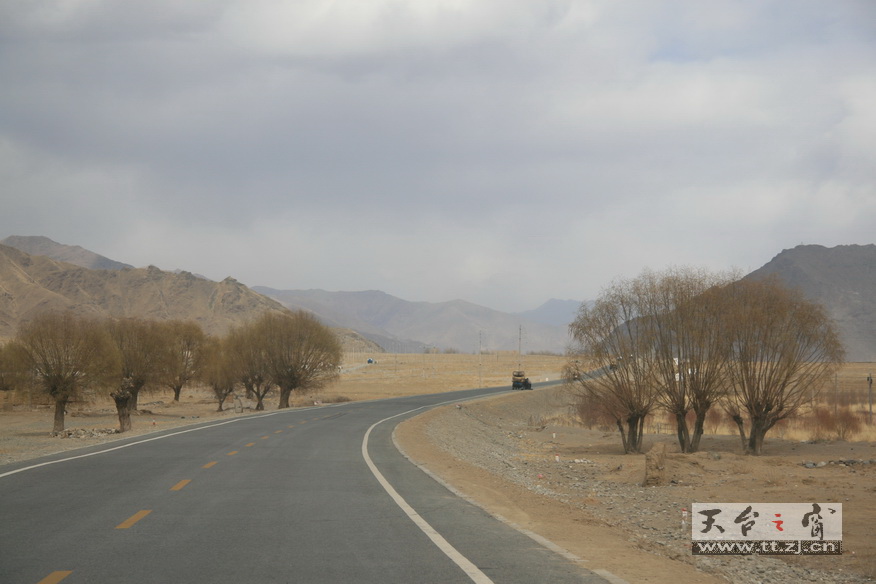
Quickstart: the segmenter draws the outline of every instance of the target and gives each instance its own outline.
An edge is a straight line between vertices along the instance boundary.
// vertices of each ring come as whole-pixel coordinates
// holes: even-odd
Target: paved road
[[[208,583],[525,583],[606,582],[573,561],[547,549],[457,497],[402,457],[392,444],[391,433],[396,423],[438,403],[502,391],[490,389],[267,413],[159,433],[0,468],[0,584]]]

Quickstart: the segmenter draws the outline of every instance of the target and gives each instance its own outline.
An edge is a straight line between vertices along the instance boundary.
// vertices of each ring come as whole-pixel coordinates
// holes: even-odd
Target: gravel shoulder
[[[539,534],[580,558],[588,569],[604,569],[632,583],[675,584],[725,582],[741,583],[820,582],[854,583],[871,582],[876,573],[876,506],[872,504],[876,474],[876,444],[859,442],[801,443],[768,438],[766,453],[761,457],[741,456],[738,436],[705,436],[701,453],[681,455],[669,435],[647,436],[646,444],[667,443],[664,485],[643,487],[645,456],[623,454],[616,434],[560,425],[552,422],[565,400],[561,387],[519,393],[433,410],[401,424],[396,431],[397,444],[414,461],[481,506],[521,528]],[[767,556],[692,556],[690,549],[690,524],[682,524],[682,509],[690,509],[693,502],[842,502],[844,506],[844,556],[771,557]],[[825,463],[812,469],[804,466],[805,462]]]

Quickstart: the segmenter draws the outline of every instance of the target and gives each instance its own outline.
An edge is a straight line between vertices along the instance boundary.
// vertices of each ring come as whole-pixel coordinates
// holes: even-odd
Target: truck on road
[[[512,390],[531,390],[532,386],[528,377],[526,377],[525,372],[520,370],[512,372]]]

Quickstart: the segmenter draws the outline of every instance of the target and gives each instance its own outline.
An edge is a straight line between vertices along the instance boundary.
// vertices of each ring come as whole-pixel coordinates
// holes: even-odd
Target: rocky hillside
[[[230,277],[218,283],[198,278],[187,272],[177,274],[163,271],[153,266],[141,269],[127,268],[119,270],[93,270],[41,256],[28,254],[8,246],[0,245],[0,337],[12,337],[19,322],[43,310],[70,310],[80,314],[100,316],[132,316],[155,319],[189,319],[197,322],[210,334],[221,334],[233,325],[240,324],[268,310],[283,311],[281,304],[256,293]]]
[[[807,298],[823,305],[836,324],[847,353],[846,359],[853,362],[876,361],[876,245],[846,245],[829,248],[818,245],[801,245],[789,250],[784,250],[765,265],[745,277],[759,278],[774,274],[789,285],[800,289]]]
[[[0,244],[15,248],[30,255],[47,257],[59,261],[91,269],[117,270],[127,268],[134,268],[131,265],[116,261],[90,251],[79,246],[73,246],[58,243],[44,236],[13,236],[0,240]]]

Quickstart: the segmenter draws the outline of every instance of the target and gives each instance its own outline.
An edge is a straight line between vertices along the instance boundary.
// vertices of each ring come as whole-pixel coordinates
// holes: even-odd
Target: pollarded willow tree
[[[234,362],[234,368],[238,376],[238,381],[242,383],[246,391],[248,397],[256,397],[256,411],[264,410],[264,399],[274,387],[269,366],[267,339],[261,336],[258,325],[251,323],[232,329],[226,339],[228,350],[228,358]]]
[[[730,348],[726,374],[731,388],[727,396],[727,407],[738,427],[743,448],[748,454],[761,454],[765,435],[776,423],[796,413],[802,404],[814,397],[822,386],[831,378],[844,359],[844,351],[833,323],[821,306],[805,299],[799,291],[788,288],[775,277],[762,280],[744,279],[724,288],[725,323],[724,328]],[[746,436],[742,412],[747,413],[749,428]]]
[[[22,351],[25,365],[32,373],[41,387],[53,400],[55,405],[53,431],[57,433],[64,430],[66,405],[70,400],[80,396],[87,387],[102,385],[117,374],[119,360],[117,352],[102,322],[74,315],[70,312],[60,313],[48,312],[40,314],[19,327],[15,339],[16,346]]]
[[[646,272],[636,280],[643,315],[639,323],[654,353],[652,374],[658,403],[675,418],[677,438],[681,452],[697,452],[708,412],[724,394],[727,386],[724,371],[728,355],[728,345],[723,331],[724,299],[720,290],[739,277],[734,273],[713,273],[703,269],[684,267],[674,267],[659,273]],[[690,429],[687,422],[688,414],[691,410],[695,413],[694,428]]]
[[[796,413],[802,403],[813,396],[841,362],[843,353],[833,324],[822,309],[774,279],[763,281],[745,280],[733,281],[733,274],[717,275],[686,268],[675,268],[659,274],[647,271],[635,280],[615,282],[590,308],[583,307],[570,330],[581,354],[575,362],[591,363],[596,371],[588,373],[570,365],[568,377],[584,395],[597,402],[617,419],[626,452],[639,452],[644,416],[657,404],[675,417],[681,452],[697,451],[708,410],[721,400],[737,424],[745,452],[760,454],[764,436],[777,422]],[[692,434],[687,424],[687,415],[692,409],[696,415]],[[750,427],[746,436],[743,414],[747,414]],[[628,424],[625,435],[621,423]]]
[[[271,381],[280,389],[279,408],[288,408],[291,393],[316,390],[337,378],[341,357],[341,345],[334,333],[310,313],[303,311],[288,313],[266,313],[252,325],[256,335],[264,345],[265,350],[264,355]]]
[[[193,321],[172,320],[158,323],[166,338],[164,348],[166,355],[163,361],[164,365],[159,374],[160,383],[170,388],[173,392],[175,402],[179,402],[182,388],[196,378],[203,365],[205,348],[207,338],[200,325]]]
[[[223,411],[224,401],[232,395],[239,380],[239,373],[236,362],[231,356],[228,338],[221,338],[209,337],[204,346],[203,365],[200,370],[199,378],[211,388],[217,400],[217,411]]]
[[[607,288],[591,306],[582,305],[576,319],[570,326],[570,333],[577,345],[575,352],[582,356],[569,365],[567,374],[581,396],[595,402],[614,419],[620,434],[625,453],[641,452],[645,419],[655,405],[656,396],[652,379],[654,357],[649,338],[639,326],[641,322],[641,304],[635,287],[631,282],[617,281]],[[596,369],[590,372],[582,370],[581,362]]]
[[[119,384],[110,394],[116,404],[120,433],[132,430],[131,412],[137,410],[140,392],[148,385],[157,383],[161,373],[165,368],[169,354],[166,350],[168,339],[162,326],[158,322],[132,318],[107,320],[106,327],[119,355]]]

